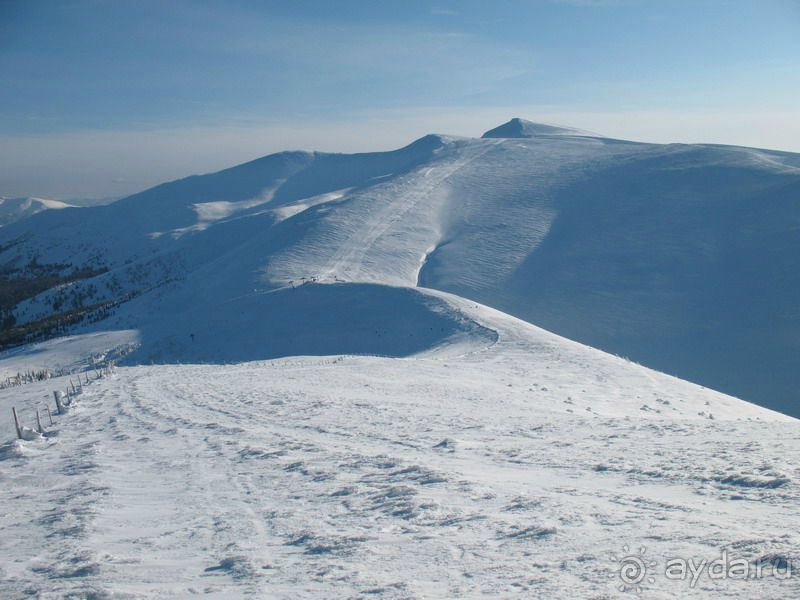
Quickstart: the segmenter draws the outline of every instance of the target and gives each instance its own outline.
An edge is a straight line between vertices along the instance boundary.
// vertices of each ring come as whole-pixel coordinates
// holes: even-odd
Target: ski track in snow
[[[448,196],[444,186],[449,178],[491,150],[500,142],[465,144],[456,152],[450,152],[431,166],[354,195],[330,221],[323,221],[304,242],[285,253],[278,253],[270,262],[267,276],[274,283],[284,283],[307,277],[316,277],[323,281],[373,282],[394,285],[415,285],[421,267],[419,251],[412,241],[422,240],[423,247],[438,244],[441,233],[433,217],[442,207]],[[426,220],[417,218],[419,214],[432,216]],[[405,218],[412,212],[416,214],[413,219]]]

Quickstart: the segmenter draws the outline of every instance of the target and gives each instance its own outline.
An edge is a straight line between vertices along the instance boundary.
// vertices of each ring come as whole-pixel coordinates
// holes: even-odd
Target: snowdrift
[[[149,322],[140,329],[140,349],[126,358],[124,364],[208,362],[240,362],[294,356],[358,354],[392,357],[403,357],[427,353],[465,353],[487,347],[497,341],[496,333],[469,318],[442,299],[412,289],[362,284],[340,284],[322,285],[309,282],[298,286],[236,298],[217,306],[209,306],[201,299],[178,320],[169,317]]]

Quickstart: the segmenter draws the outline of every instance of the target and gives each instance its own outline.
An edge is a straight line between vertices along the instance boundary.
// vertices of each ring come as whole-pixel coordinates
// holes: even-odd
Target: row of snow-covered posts
[[[57,415],[64,415],[70,407],[74,405],[78,395],[82,393],[84,385],[88,385],[91,380],[88,372],[83,374],[85,381],[81,381],[81,374],[77,374],[77,387],[71,378],[64,392],[57,390],[53,390],[53,398]],[[12,407],[13,418],[18,439],[31,439],[44,434],[45,429],[42,423],[42,416],[46,414],[50,426],[54,425],[49,405],[45,405],[44,409],[36,407],[36,429],[24,427],[17,412],[16,407]],[[94,380],[99,379],[113,372],[113,363],[109,363],[103,367],[92,369],[95,374]]]
[[[58,375],[55,375],[47,369],[42,369],[37,371],[33,370],[28,370],[23,373],[19,372],[14,376],[8,376],[4,381],[0,381],[0,390],[14,386],[20,386],[29,383],[50,379]]]

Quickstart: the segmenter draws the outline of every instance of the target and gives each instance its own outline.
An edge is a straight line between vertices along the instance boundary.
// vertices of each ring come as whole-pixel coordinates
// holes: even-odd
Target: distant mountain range
[[[30,197],[8,198],[4,197],[0,197],[0,227],[36,214],[45,210],[70,208],[72,205],[60,201]]]

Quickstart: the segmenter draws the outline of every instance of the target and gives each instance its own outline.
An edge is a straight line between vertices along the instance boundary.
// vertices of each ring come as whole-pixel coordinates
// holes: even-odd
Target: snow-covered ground
[[[794,579],[773,576],[770,566],[758,581],[700,578],[695,584],[667,579],[664,569],[668,558],[716,560],[724,552],[751,565],[762,556],[780,565],[794,556],[798,526],[800,423],[782,415],[656,372],[559,337],[498,312],[443,295],[465,318],[479,320],[498,334],[456,356],[436,349],[406,358],[355,356],[293,357],[256,363],[118,367],[112,375],[91,382],[42,440],[14,442],[10,418],[2,420],[0,455],[0,596],[179,598],[201,594],[219,598],[374,597],[394,598],[497,597],[603,598],[619,596],[621,559],[644,546],[649,575],[640,583],[646,598],[717,597],[792,598],[800,589]],[[51,390],[65,388],[67,377],[0,391],[0,412],[8,416],[14,404],[29,427],[35,407],[51,401]],[[84,340],[99,354],[115,339]]]
[[[112,331],[63,337],[18,347],[0,353],[0,382],[24,372],[48,370],[53,373],[82,372],[95,363],[103,363],[109,360],[117,360],[122,352],[138,345],[138,332],[132,330],[124,331]]]

